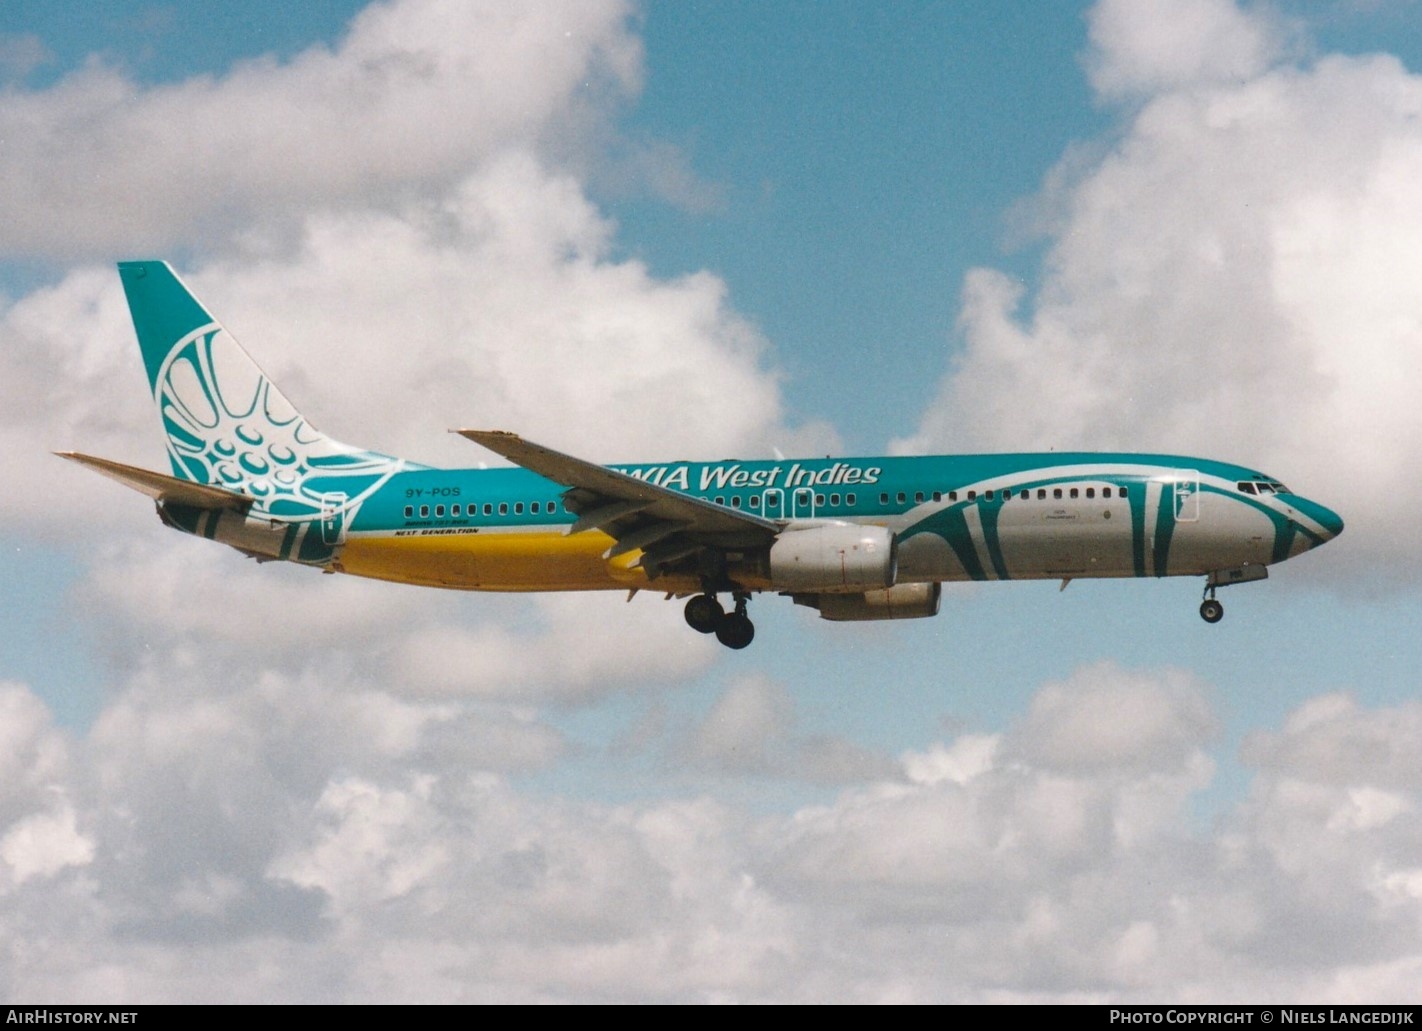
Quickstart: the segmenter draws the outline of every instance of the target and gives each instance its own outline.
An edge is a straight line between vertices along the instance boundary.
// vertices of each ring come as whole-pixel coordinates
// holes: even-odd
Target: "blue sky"
[[[1417,762],[1417,533],[1397,475],[1422,459],[1409,385],[1418,369],[1415,236],[1422,227],[1422,41],[1413,3],[808,4],[554,2],[522,6],[411,1],[294,6],[7,4],[0,11],[0,271],[0,427],[16,484],[1,511],[0,924],[28,946],[0,994],[71,1001],[368,1000],[1360,1000],[1395,998],[1417,983],[1422,769]],[[68,447],[156,466],[158,442],[112,261],[168,256],[307,415],[338,437],[442,465],[487,460],[444,429],[496,425],[599,460],[785,453],[1138,448],[1257,463],[1349,521],[1339,541],[1232,592],[1220,626],[1199,621],[1197,581],[967,585],[947,590],[939,617],[900,625],[832,625],[770,597],[755,602],[756,645],[734,656],[685,631],[679,609],[656,598],[455,596],[271,567],[162,530],[142,501],[47,456]]]
[[[1085,39],[1081,9],[1071,5],[1005,4],[991,11],[958,4],[712,4],[653,6],[646,21],[648,91],[630,123],[680,146],[724,200],[710,214],[658,207],[617,208],[631,250],[671,273],[706,266],[725,275],[739,301],[782,351],[793,410],[808,418],[833,413],[852,450],[882,449],[885,437],[909,431],[905,418],[930,401],[922,356],[939,352],[953,324],[964,268],[1018,257],[1033,240],[1014,240],[1005,216],[1015,201],[1031,194],[1068,145],[1104,125],[1075,62]]]

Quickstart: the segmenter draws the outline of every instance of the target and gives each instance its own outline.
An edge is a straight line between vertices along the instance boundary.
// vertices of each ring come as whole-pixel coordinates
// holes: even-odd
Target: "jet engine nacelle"
[[[791,597],[795,603],[817,609],[823,619],[834,621],[864,621],[931,617],[938,613],[941,599],[941,583],[901,584],[885,589],[855,594],[832,593],[822,594],[795,594]]]
[[[896,540],[892,531],[880,526],[834,524],[787,531],[781,534],[771,546],[769,554],[770,578],[773,589],[782,591],[831,592],[860,592],[891,587],[896,579]]]

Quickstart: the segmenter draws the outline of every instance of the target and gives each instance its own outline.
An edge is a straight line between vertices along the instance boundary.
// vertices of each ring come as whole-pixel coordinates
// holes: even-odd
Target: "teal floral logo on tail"
[[[257,499],[254,508],[267,516],[289,520],[331,518],[331,498],[340,496],[346,516],[395,473],[408,466],[403,460],[336,443],[307,423],[221,326],[213,322],[186,335],[171,348],[155,378],[154,391],[175,473],[181,477],[238,491]]]

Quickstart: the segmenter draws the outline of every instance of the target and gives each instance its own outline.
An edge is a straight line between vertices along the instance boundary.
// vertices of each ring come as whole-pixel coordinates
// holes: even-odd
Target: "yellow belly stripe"
[[[419,532],[407,535],[358,536],[348,539],[337,557],[336,568],[348,574],[398,582],[458,589],[498,591],[559,591],[648,588],[682,593],[699,589],[694,581],[681,582],[684,578],[659,578],[653,586],[640,568],[629,568],[640,552],[627,553],[609,562],[602,557],[614,541],[596,530],[569,536],[557,531],[531,531],[462,533]]]

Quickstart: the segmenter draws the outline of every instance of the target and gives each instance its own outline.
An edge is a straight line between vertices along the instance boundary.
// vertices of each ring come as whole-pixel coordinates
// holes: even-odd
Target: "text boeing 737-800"
[[[1343,530],[1340,516],[1257,470],[1212,460],[1144,454],[1060,453],[597,465],[498,431],[458,431],[522,468],[443,470],[337,443],[308,424],[164,262],[130,262],[119,270],[166,440],[173,476],[76,453],[62,453],[153,498],[164,524],[224,543],[260,560],[286,560],[337,572],[428,586],[493,591],[548,591],[651,588],[688,599],[685,621],[732,648],[745,648],[755,633],[745,609],[753,593],[775,591],[836,621],[912,618],[937,614],[943,581],[1205,576],[1202,617],[1213,624],[1223,615],[1216,588],[1267,577],[1267,567],[1327,542]]]

